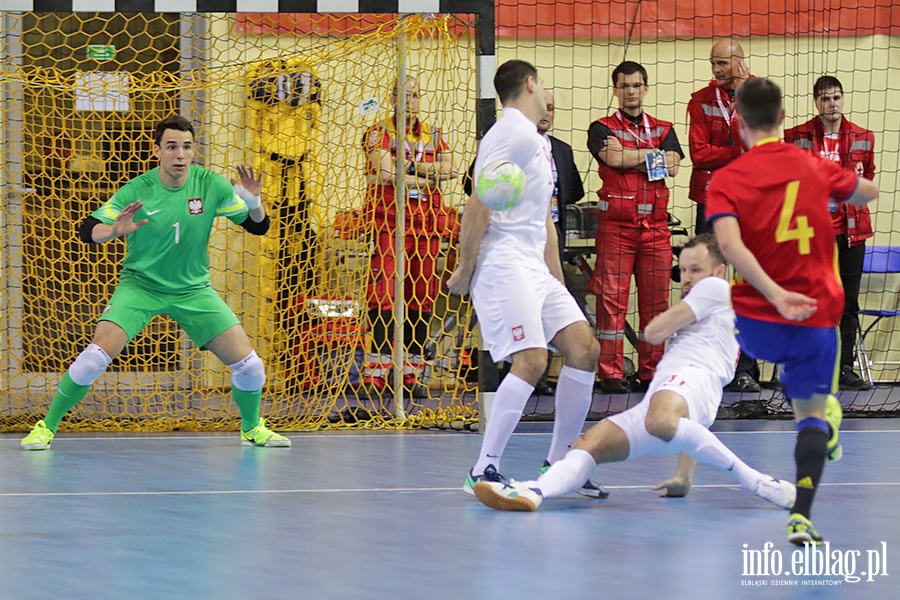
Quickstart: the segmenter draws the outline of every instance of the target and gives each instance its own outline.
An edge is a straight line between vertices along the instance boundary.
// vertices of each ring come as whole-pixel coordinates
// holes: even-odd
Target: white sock
[[[472,470],[473,474],[480,475],[488,465],[492,465],[499,470],[501,458],[507,444],[521,417],[525,406],[535,386],[510,373],[505,377],[496,391],[481,447],[479,458]]]
[[[685,418],[681,418],[675,435],[668,445],[676,450],[672,453],[684,452],[699,462],[707,463],[722,470],[731,472],[744,489],[755,492],[758,481],[763,475],[747,465],[718,439],[714,434],[700,424]]]
[[[581,487],[589,478],[597,465],[589,451],[578,449],[573,449],[568,452],[564,458],[556,462],[535,482],[528,482],[528,487],[537,487],[545,498],[559,497],[574,491]]]
[[[555,413],[553,435],[547,459],[551,465],[564,457],[571,446],[581,434],[592,400],[595,375],[591,372],[579,370],[564,365],[560,371],[555,394]]]

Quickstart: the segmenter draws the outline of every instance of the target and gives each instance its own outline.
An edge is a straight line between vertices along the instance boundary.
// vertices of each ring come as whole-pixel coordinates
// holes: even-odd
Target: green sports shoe
[[[832,462],[840,460],[842,456],[842,447],[839,442],[839,430],[842,420],[842,408],[837,398],[833,395],[829,395],[825,409],[825,419],[832,429],[832,433],[827,445],[826,451],[827,460]]]
[[[21,440],[20,444],[23,449],[28,450],[44,450],[49,448],[55,436],[54,432],[48,428],[43,420],[39,420],[35,425],[29,434]]]
[[[820,545],[824,542],[823,538],[816,530],[808,518],[798,513],[791,513],[787,528],[788,534],[788,540],[795,545],[801,546],[806,543]]]
[[[262,447],[291,447],[291,441],[286,437],[269,430],[265,425],[265,421],[262,417],[256,427],[247,432],[241,431],[242,445]]]

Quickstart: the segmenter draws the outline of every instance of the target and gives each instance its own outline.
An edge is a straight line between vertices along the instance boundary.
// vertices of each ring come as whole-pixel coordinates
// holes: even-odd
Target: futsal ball
[[[482,168],[477,179],[476,188],[478,196],[482,203],[489,208],[496,211],[505,211],[511,209],[524,197],[526,189],[526,177],[524,171],[516,163],[506,160],[500,160],[489,163]]]

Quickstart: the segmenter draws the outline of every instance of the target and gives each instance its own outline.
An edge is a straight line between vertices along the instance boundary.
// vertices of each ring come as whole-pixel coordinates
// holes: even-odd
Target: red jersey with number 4
[[[711,222],[720,217],[733,216],[737,218],[743,243],[754,255],[765,272],[785,289],[817,299],[817,311],[801,325],[812,327],[834,327],[838,325],[844,306],[844,297],[839,277],[829,198],[841,203],[853,194],[857,185],[857,175],[838,164],[817,157],[791,144],[773,140],[765,141],[714,174],[707,192],[707,218]],[[741,316],[769,322],[797,324],[782,317],[774,306],[750,284],[737,277],[731,290],[734,311]]]

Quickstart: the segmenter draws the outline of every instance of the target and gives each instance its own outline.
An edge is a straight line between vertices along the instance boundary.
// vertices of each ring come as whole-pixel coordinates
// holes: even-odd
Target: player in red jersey
[[[843,293],[837,271],[836,251],[828,200],[860,205],[877,198],[878,186],[833,162],[825,161],[779,139],[778,132],[784,117],[780,88],[766,78],[753,78],[744,83],[737,95],[737,116],[742,136],[750,151],[714,174],[707,194],[707,215],[714,228],[723,253],[738,273],[732,289],[738,341],[754,356],[783,366],[781,377],[787,397],[792,400],[798,434],[795,449],[797,497],[788,525],[788,540],[796,544],[822,543],[823,539],[809,520],[811,506],[827,458],[835,461],[842,455],[837,433],[842,418],[840,405],[835,397],[839,342],[837,327],[843,311]]]

